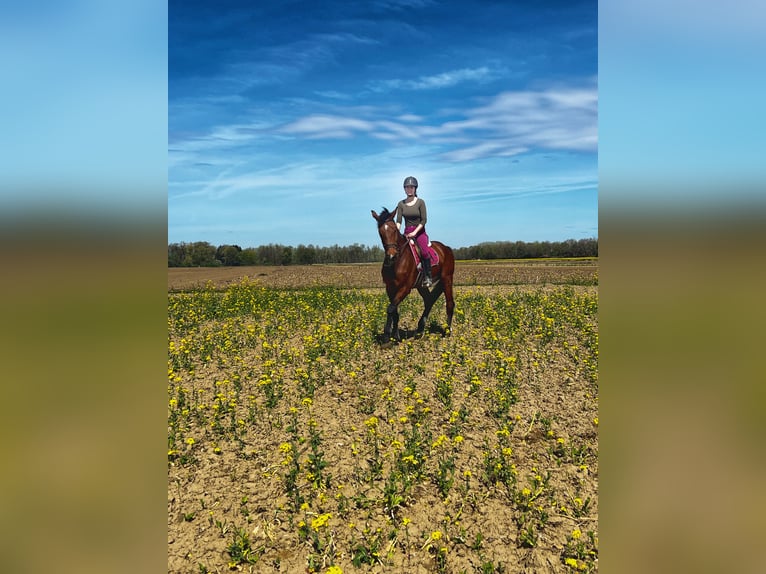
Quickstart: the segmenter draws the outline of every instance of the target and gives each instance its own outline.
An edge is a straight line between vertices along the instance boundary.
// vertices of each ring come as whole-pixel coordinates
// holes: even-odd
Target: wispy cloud
[[[369,87],[372,92],[385,92],[393,90],[411,90],[415,91],[443,89],[469,82],[474,83],[485,83],[496,79],[502,76],[502,72],[487,66],[482,66],[477,68],[464,68],[445,72],[437,74],[405,79],[397,78],[372,82]]]
[[[368,121],[354,118],[326,115],[313,115],[302,118],[283,127],[280,131],[286,134],[292,134],[303,135],[309,138],[325,138],[330,139],[351,137],[358,132],[371,132],[375,127],[375,123]]]
[[[425,143],[443,146],[441,154],[444,159],[456,162],[469,161],[484,157],[507,157],[538,149],[595,152],[597,148],[597,109],[598,99],[596,86],[582,88],[561,88],[538,91],[504,92],[493,97],[481,105],[458,112],[462,117],[441,123],[418,116],[403,114],[391,119],[377,117],[376,110],[368,108],[363,116],[332,114],[312,115],[298,119],[279,128],[279,133],[313,139],[345,139],[368,136],[381,140],[395,140],[406,137],[415,137]]]

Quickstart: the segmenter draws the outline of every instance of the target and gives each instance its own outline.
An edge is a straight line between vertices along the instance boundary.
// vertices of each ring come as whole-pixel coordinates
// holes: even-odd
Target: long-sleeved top
[[[415,227],[419,224],[421,224],[425,227],[427,220],[427,211],[425,202],[421,198],[417,198],[416,202],[410,206],[405,203],[406,200],[402,200],[397,204],[396,213],[396,221],[397,225],[401,225],[402,217],[404,217],[406,227]]]

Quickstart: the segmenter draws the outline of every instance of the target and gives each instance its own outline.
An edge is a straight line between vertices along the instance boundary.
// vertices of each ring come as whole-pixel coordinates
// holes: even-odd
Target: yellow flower
[[[453,440],[455,444],[459,444],[463,442],[464,438],[464,437],[460,435],[456,435]]]
[[[438,530],[431,533],[431,539],[433,540],[437,540],[441,539],[442,535],[442,533]]]
[[[367,420],[365,421],[365,425],[370,429],[372,429],[376,427],[378,423],[378,418],[374,416],[372,416]]]
[[[565,564],[568,566],[576,568],[577,566],[577,561],[573,558],[570,557],[565,560]]]
[[[343,572],[341,568],[337,566],[331,566],[326,570],[326,574],[343,574]]]
[[[328,521],[331,517],[331,513],[323,514],[312,520],[311,525],[312,529],[316,531],[325,526]]]
[[[576,530],[573,530],[571,535],[573,539],[577,540],[578,539],[580,538],[582,533],[581,532],[579,529],[574,529]]]
[[[195,444],[195,440],[192,438],[190,437],[185,440],[186,444],[191,445]]]
[[[402,521],[403,526],[406,526],[411,523],[411,519],[407,517],[404,517]]]

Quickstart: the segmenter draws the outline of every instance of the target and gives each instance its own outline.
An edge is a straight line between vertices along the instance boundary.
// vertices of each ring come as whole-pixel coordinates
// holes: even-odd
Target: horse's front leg
[[[396,340],[400,340],[398,324],[399,318],[398,307],[402,300],[407,296],[410,291],[408,287],[397,289],[392,285],[388,290],[388,294],[390,303],[387,308],[387,319],[383,337],[383,342],[388,343],[392,335]]]
[[[383,342],[388,343],[391,338],[392,332],[398,341],[398,323],[399,317],[398,308],[398,304],[390,303],[387,308],[387,321],[384,329]]]

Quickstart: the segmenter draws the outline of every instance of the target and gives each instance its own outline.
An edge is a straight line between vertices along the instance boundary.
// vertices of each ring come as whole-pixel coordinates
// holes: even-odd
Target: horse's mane
[[[391,215],[391,213],[387,208],[383,207],[381,212],[378,216],[377,220],[379,225],[382,225]]]

